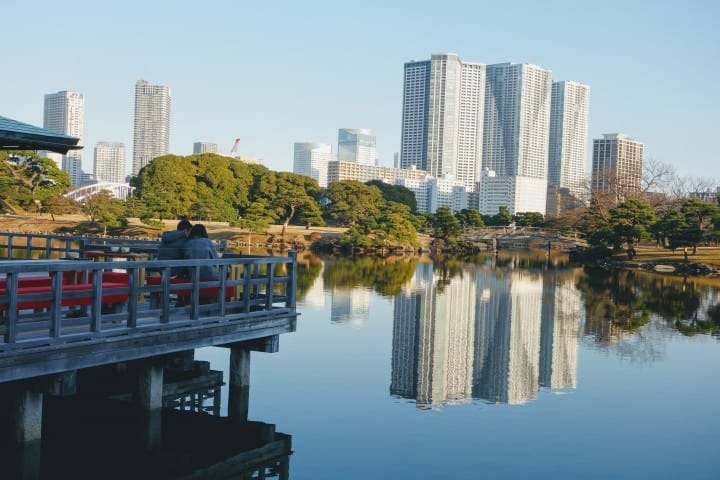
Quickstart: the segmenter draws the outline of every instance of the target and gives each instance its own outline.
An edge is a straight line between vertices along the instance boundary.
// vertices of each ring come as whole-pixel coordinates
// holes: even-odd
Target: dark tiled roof
[[[5,117],[0,116],[0,150],[47,150],[65,154],[69,150],[81,149],[82,147],[77,145],[79,139],[21,122]]]

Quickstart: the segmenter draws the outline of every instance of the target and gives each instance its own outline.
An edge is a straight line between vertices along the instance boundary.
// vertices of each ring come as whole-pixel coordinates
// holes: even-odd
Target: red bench
[[[93,283],[65,283],[67,277],[63,274],[62,294],[73,292],[82,292],[82,295],[67,297],[63,295],[61,306],[85,306],[92,305]],[[52,278],[48,277],[19,277],[16,293],[20,297],[33,294],[52,294]],[[117,288],[128,288],[128,274],[119,272],[103,272],[102,290]],[[45,299],[20,301],[16,304],[18,310],[51,308],[52,299]],[[101,298],[101,304],[106,305],[124,304],[130,296],[126,293],[103,294]],[[7,281],[4,277],[0,282],[0,295],[7,295]],[[0,303],[0,311],[4,311],[7,307],[7,303]],[[88,277],[92,278],[92,271]]]
[[[218,299],[219,287],[200,287],[199,292],[200,298],[211,299]],[[146,282],[148,286],[158,286],[162,284],[162,276],[146,276]],[[171,285],[184,284],[191,284],[191,279],[183,277],[174,277],[170,279]],[[180,296],[190,296],[192,292],[190,289],[174,290],[174,289],[170,292]],[[231,297],[235,295],[235,286],[226,286],[225,293],[226,297]]]
[[[73,284],[62,286],[62,292],[83,292],[83,295],[68,297],[63,296],[61,303],[62,306],[76,306],[91,305],[93,288],[92,284]],[[17,310],[38,309],[51,308],[51,299],[44,299],[42,300],[36,300],[18,301],[17,306]],[[122,303],[128,302],[128,293],[103,294],[100,301],[104,305]],[[17,292],[18,296],[22,298],[23,295],[49,293],[53,292],[50,286],[35,286],[33,287],[18,287]],[[103,290],[114,288],[127,288],[128,284],[104,282],[102,285]],[[7,304],[4,303],[0,303],[0,311],[6,310]],[[6,289],[2,288],[0,294],[6,294]]]
[[[51,286],[52,278],[49,276],[39,276],[35,277],[18,277],[18,288],[30,287]],[[78,282],[77,279],[82,279],[83,271],[65,271],[62,273],[63,283],[64,284],[91,283],[93,278],[93,271],[88,271],[88,277],[86,282]],[[103,282],[129,284],[129,278],[128,273],[104,271],[102,276]],[[7,278],[0,278],[0,289],[6,289]]]

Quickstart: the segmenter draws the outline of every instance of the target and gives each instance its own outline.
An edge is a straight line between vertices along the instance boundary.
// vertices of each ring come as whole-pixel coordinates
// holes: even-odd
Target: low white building
[[[463,182],[457,180],[451,176],[444,176],[441,178],[437,178],[430,176],[426,176],[421,179],[405,179],[397,180],[394,184],[403,186],[412,191],[415,195],[418,213],[435,213],[439,207],[447,207],[453,212],[468,208],[468,192]]]
[[[496,215],[501,206],[507,207],[511,214],[530,212],[537,212],[545,215],[546,211],[547,191],[547,184],[546,179],[522,176],[505,176],[497,175],[495,171],[487,169],[483,172],[478,199],[478,209],[480,213],[488,215]]]
[[[320,187],[324,188],[328,186],[328,164],[331,158],[332,150],[330,144],[314,142],[298,142],[294,144],[294,159],[293,172],[297,174],[308,176],[317,180]]]

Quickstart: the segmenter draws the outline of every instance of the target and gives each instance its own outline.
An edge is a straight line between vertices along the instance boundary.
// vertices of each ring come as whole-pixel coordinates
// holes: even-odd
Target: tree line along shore
[[[610,261],[623,254],[629,262],[635,262],[641,245],[655,245],[660,258],[667,251],[674,255],[681,251],[683,264],[698,263],[698,248],[717,243],[720,238],[720,211],[717,202],[704,201],[685,194],[649,194],[647,190],[625,192],[612,198],[594,193],[591,202],[549,219],[536,212],[512,213],[502,206],[495,215],[484,215],[473,209],[454,211],[442,206],[433,213],[418,214],[414,194],[406,188],[377,181],[364,183],[350,180],[331,183],[327,188],[320,188],[314,179],[299,174],[272,171],[263,166],[212,154],[183,156],[169,155],[156,158],[130,180],[135,193],[126,201],[115,198],[107,191],[102,191],[76,202],[64,196],[70,189],[69,178],[52,161],[30,152],[0,151],[0,207],[8,217],[34,214],[33,226],[40,218],[49,217],[51,225],[67,214],[84,217],[77,225],[52,228],[69,233],[98,233],[110,235],[155,236],[182,217],[211,226],[218,223],[217,238],[236,237],[239,243],[299,246],[319,244],[354,252],[417,251],[432,250],[460,253],[476,249],[463,234],[468,229],[488,226],[539,227],[550,228],[585,239],[590,247],[580,252],[585,261]],[[714,258],[700,263],[712,265]]]

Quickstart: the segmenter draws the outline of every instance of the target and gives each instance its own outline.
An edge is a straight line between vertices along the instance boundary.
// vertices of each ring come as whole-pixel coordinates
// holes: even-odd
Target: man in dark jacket
[[[184,247],[189,233],[193,225],[188,220],[180,220],[175,231],[167,231],[162,233],[160,246],[158,252],[158,260],[172,260],[184,258]],[[176,267],[171,269],[171,276],[185,276],[187,270],[183,267]]]

